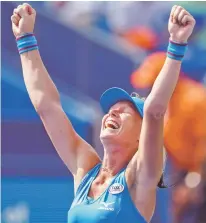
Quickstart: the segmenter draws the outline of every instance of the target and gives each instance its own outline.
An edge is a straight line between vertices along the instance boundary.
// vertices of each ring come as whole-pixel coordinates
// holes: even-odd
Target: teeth
[[[118,129],[119,127],[119,125],[117,123],[110,120],[108,122],[107,120],[105,127],[106,125],[106,128]]]

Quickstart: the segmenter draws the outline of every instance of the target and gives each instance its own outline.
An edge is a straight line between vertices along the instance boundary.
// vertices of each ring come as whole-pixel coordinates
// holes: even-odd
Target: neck
[[[129,163],[130,159],[131,159],[129,155],[126,151],[127,151],[126,148],[122,148],[110,145],[111,146],[104,147],[104,156],[102,164],[102,168],[101,172],[103,172],[106,174],[113,176],[115,175],[123,168]]]

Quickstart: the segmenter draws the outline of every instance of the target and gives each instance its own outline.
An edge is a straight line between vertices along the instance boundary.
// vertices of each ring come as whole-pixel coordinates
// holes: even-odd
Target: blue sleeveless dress
[[[88,195],[90,187],[93,181],[96,177],[102,164],[98,164],[86,174],[78,188],[74,199],[70,209],[68,213],[68,223],[127,223],[125,222],[134,223],[147,223],[144,219],[140,214],[136,208],[130,196],[125,177],[125,172],[126,168],[123,169],[114,177],[109,186],[99,198],[95,199],[89,198]]]

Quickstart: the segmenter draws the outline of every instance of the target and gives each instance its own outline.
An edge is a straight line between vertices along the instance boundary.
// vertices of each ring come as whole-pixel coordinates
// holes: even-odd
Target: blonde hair
[[[129,95],[132,97],[136,97],[144,101],[146,100],[146,97],[141,97],[138,93],[134,92],[133,92]]]

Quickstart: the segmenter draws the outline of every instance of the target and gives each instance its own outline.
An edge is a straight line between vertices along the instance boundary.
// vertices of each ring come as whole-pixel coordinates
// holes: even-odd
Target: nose
[[[118,111],[113,109],[114,110],[110,110],[109,115],[112,117],[117,117],[115,118],[119,117],[119,115]]]

